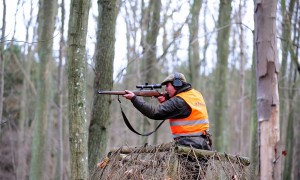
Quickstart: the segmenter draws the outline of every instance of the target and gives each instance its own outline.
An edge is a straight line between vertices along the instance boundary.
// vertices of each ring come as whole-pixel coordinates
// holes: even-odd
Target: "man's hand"
[[[136,95],[134,93],[128,90],[125,90],[125,92],[126,94],[122,96],[124,97],[129,100],[130,100]]]
[[[161,103],[165,102],[166,101],[166,97],[162,95],[162,96],[157,97],[158,101]]]

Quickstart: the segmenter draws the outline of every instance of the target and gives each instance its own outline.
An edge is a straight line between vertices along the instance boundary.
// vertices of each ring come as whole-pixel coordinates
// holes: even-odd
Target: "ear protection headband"
[[[175,72],[174,75],[174,79],[172,83],[174,87],[179,87],[183,85],[182,80],[181,82],[179,73]]]

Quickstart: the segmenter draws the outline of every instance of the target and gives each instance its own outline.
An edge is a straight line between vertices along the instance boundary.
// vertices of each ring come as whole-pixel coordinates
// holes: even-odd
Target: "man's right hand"
[[[165,102],[167,100],[165,96],[162,95],[162,96],[157,97],[158,101],[161,103]]]

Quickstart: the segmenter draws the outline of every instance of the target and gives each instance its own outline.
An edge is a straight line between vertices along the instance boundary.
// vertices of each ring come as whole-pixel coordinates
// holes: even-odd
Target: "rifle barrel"
[[[126,94],[125,91],[98,91],[98,94],[114,95],[125,95]]]
[[[138,96],[151,97],[158,97],[163,95],[162,93],[156,90],[133,90],[135,91],[131,91],[136,95]],[[127,93],[124,91],[98,91],[98,94],[114,95],[124,95]]]

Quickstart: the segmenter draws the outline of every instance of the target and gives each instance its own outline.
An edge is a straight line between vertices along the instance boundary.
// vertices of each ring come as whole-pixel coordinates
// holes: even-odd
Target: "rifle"
[[[134,94],[138,96],[149,97],[154,97],[165,96],[165,94],[161,92],[160,92],[156,89],[160,89],[162,87],[161,84],[151,84],[145,83],[145,85],[136,85],[136,88],[140,89],[138,90],[131,90]],[[124,91],[98,91],[98,94],[115,95],[124,95],[127,93]]]
[[[154,97],[165,96],[168,100],[169,98],[169,97],[167,93],[163,93],[158,91],[157,89],[159,89],[163,86],[160,84],[150,84],[146,83],[143,85],[136,85],[136,88],[140,89],[138,90],[131,90],[134,94],[138,96],[149,97]],[[122,108],[120,98],[119,100],[119,96],[118,96],[118,100],[120,104],[120,107],[123,118],[125,123],[130,130],[135,133],[142,136],[148,136],[157,131],[158,128],[162,125],[165,120],[164,120],[156,127],[154,131],[148,133],[142,134],[138,132],[132,127],[125,114]],[[114,95],[124,95],[127,93],[124,91],[98,91],[98,94]]]

